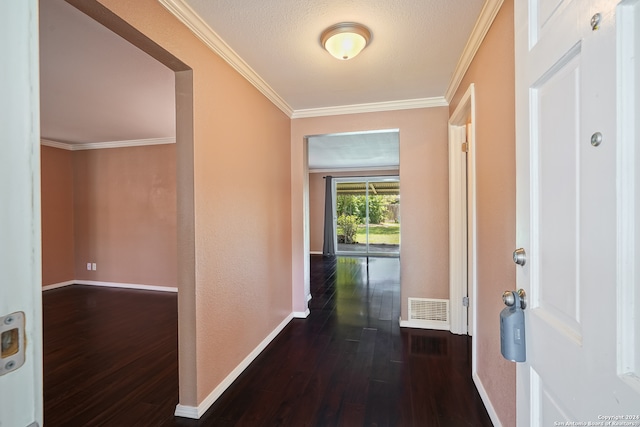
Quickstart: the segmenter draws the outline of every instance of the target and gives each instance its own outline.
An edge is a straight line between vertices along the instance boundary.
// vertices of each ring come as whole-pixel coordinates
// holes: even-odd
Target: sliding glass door
[[[399,177],[379,176],[380,177],[344,178],[334,178],[333,193],[334,200],[335,242],[338,254],[378,255],[399,256],[400,234],[400,204]]]

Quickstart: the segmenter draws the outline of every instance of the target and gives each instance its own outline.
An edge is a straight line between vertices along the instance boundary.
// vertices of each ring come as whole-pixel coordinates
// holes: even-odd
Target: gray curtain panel
[[[327,256],[331,256],[335,255],[334,234],[333,210],[332,189],[332,176],[325,176],[325,200],[324,223],[324,232],[323,255]]]

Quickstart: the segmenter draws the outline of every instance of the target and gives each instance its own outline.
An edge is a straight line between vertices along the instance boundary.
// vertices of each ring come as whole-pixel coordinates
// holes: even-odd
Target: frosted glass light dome
[[[336,24],[326,29],[321,36],[321,44],[331,55],[340,60],[348,60],[358,55],[368,44],[371,38],[371,33],[369,29],[360,24],[348,22]]]

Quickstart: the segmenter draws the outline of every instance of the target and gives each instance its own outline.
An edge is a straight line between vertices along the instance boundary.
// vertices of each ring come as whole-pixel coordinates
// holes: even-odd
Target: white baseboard
[[[83,285],[107,287],[120,288],[166,292],[178,292],[178,287],[170,287],[151,285],[126,283],[108,282],[97,281],[77,280],[72,280],[55,284],[43,286],[42,290],[45,291],[65,286],[74,285]]]
[[[75,284],[83,285],[96,286],[106,287],[121,288],[141,290],[145,290],[167,292],[178,292],[178,287],[169,287],[152,285],[138,284],[125,283],[109,282],[95,281],[79,280],[75,280]]]
[[[311,301],[312,297],[313,296],[309,293],[307,296],[307,302]]]
[[[309,251],[310,255],[323,255],[323,252],[321,251],[310,251],[310,253]]]
[[[309,316],[310,312],[311,311],[307,308],[308,309],[304,312],[293,312],[293,318],[306,318]]]
[[[415,321],[417,320],[409,321],[405,321],[400,318],[399,321],[400,327],[414,328],[419,329],[442,330],[450,331],[450,324],[447,322],[425,321]]]
[[[472,376],[474,383],[483,402],[489,416],[492,422],[495,427],[502,427],[502,425],[488,396],[488,395],[479,377],[475,371]]]
[[[198,419],[203,415],[198,413],[198,407],[189,406],[183,405],[178,404],[174,413],[175,416],[194,419]]]
[[[250,364],[284,328],[293,318],[295,314],[291,313],[247,356],[197,407],[177,404],[174,415],[177,416],[195,419],[199,419]]]
[[[41,291],[46,291],[63,287],[68,286],[75,284],[75,281],[72,280],[70,281],[61,282],[43,286]]]

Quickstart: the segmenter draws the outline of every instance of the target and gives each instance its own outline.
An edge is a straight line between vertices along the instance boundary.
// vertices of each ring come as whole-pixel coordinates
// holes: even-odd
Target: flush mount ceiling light
[[[368,44],[371,39],[371,33],[369,29],[361,24],[350,22],[346,22],[333,25],[322,32],[321,37],[321,44],[331,55],[340,60],[348,60],[358,55]]]

